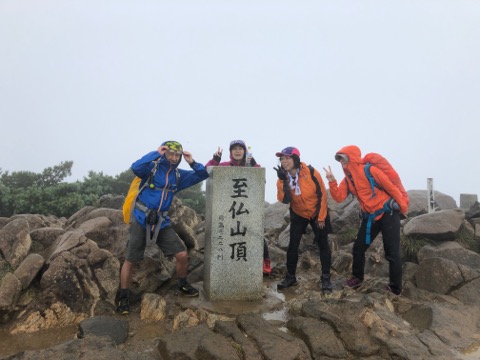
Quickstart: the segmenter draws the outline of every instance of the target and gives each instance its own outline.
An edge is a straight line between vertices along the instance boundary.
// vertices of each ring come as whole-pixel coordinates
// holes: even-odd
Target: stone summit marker
[[[265,189],[265,168],[243,167],[208,167],[210,176],[206,183],[206,218],[205,241],[204,274],[204,289],[209,300],[254,300],[262,298],[263,278],[264,203]]]

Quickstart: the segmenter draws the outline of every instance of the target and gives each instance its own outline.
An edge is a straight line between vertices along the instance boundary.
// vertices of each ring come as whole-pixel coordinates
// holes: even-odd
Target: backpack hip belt
[[[155,243],[162,225],[168,213],[167,211],[162,211],[164,212],[157,212],[158,216],[157,217],[157,223],[153,226],[154,230],[152,236],[152,225],[146,224],[146,240],[147,244],[150,240],[153,243]]]
[[[146,242],[150,241],[155,242],[159,232],[161,228],[161,226],[165,219],[168,214],[168,211],[156,211],[156,218],[157,220],[155,224],[149,224],[146,219]],[[150,213],[155,212],[155,210],[148,208],[144,203],[139,200],[135,201],[135,207],[145,213],[146,218],[147,220]],[[154,232],[152,237],[152,225],[154,228]]]
[[[371,242],[371,227],[373,223],[375,218],[379,215],[385,212],[392,211],[398,211],[398,209],[393,209],[392,207],[393,203],[396,204],[396,202],[392,201],[394,199],[388,199],[384,204],[382,208],[372,213],[362,212],[362,218],[367,221],[366,228],[366,237],[365,242],[368,246]]]

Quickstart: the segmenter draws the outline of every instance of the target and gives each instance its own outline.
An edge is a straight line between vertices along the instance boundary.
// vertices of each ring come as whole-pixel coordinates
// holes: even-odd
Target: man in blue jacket
[[[142,179],[138,196],[135,200],[127,244],[126,258],[121,269],[118,312],[125,315],[129,314],[129,287],[131,283],[133,267],[144,259],[144,253],[147,241],[154,241],[166,256],[174,256],[176,260],[176,272],[178,280],[178,289],[187,296],[198,296],[198,291],[187,282],[188,256],[186,247],[171,226],[168,211],[171,205],[175,193],[198,183],[208,178],[208,173],[203,165],[194,161],[190,152],[184,151],[181,144],[175,141],[166,141],[158,149],[147,154],[132,164],[131,168],[135,175]],[[182,155],[193,170],[185,170],[177,168],[182,159]]]

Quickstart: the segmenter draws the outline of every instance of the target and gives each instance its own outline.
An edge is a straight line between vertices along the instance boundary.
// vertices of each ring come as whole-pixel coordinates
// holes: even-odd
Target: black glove
[[[218,152],[214,153],[213,158],[213,160],[219,163],[220,163],[221,159],[221,153],[216,153]]]
[[[256,162],[254,158],[252,157],[250,161],[250,163],[252,167],[256,166],[257,163]]]
[[[388,205],[391,210],[398,211],[400,210],[400,206],[399,205],[394,199],[390,199],[388,203]]]
[[[273,168],[277,173],[278,178],[281,180],[287,180],[287,177],[284,171],[281,167],[282,166],[277,166],[275,169],[275,167]]]

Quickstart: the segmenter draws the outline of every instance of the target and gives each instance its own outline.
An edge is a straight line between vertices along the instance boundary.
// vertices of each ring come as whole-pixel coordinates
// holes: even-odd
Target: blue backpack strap
[[[377,184],[375,180],[371,174],[370,169],[370,167],[373,165],[370,163],[366,163],[364,167],[364,171],[367,178],[368,179],[371,186],[372,191],[372,195],[371,198],[372,198],[376,195],[375,190],[375,186],[377,186]]]
[[[363,213],[363,217],[367,220],[366,229],[366,238],[365,243],[370,246],[371,240],[371,227],[373,223],[375,218],[379,215],[385,212],[391,211],[392,210],[390,206],[390,200],[386,201],[388,202],[385,202],[383,207],[373,213]]]

